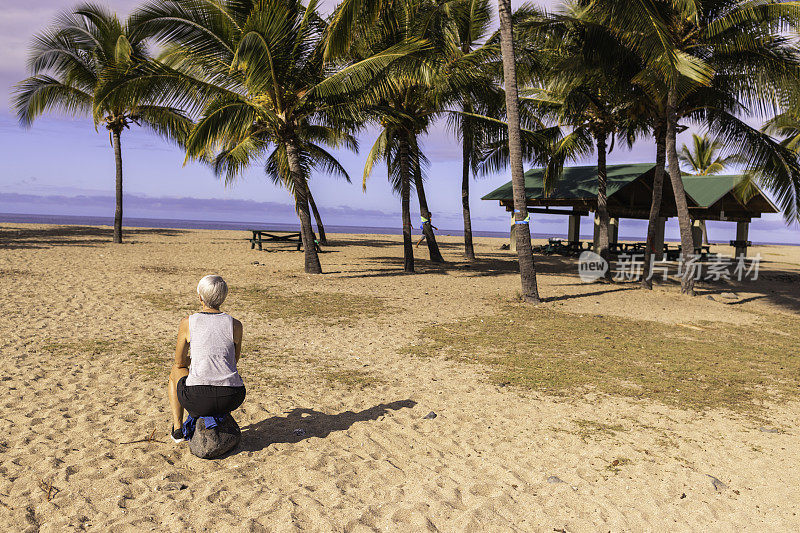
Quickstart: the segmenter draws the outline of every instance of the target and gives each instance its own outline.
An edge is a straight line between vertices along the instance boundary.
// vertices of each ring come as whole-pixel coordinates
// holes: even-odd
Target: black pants
[[[206,416],[220,416],[231,412],[238,408],[245,401],[245,386],[237,387],[202,385],[186,386],[186,377],[182,377],[177,384],[177,395],[180,403],[189,414],[195,418]]]

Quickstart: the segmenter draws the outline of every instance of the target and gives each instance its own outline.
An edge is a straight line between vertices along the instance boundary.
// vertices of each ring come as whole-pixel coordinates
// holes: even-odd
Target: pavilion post
[[[743,256],[747,257],[747,245],[749,230],[749,222],[737,222],[736,237],[737,244],[739,244],[735,249],[735,257]]]
[[[653,253],[654,260],[658,261],[662,261],[664,256],[664,245],[665,229],[667,218],[665,217],[659,217],[656,224],[653,245],[654,252]]]
[[[619,218],[610,218],[609,223],[609,244],[614,244],[618,243],[619,229]]]
[[[580,239],[580,215],[574,214],[569,216],[568,241],[571,242],[578,242]]]
[[[594,220],[593,239],[593,251],[598,254],[598,248],[600,229],[600,224],[599,215],[595,212]]]
[[[517,249],[516,244],[516,232],[517,226],[512,212],[510,228],[510,245],[509,250],[515,253]]]
[[[609,245],[614,244],[618,242],[618,234],[619,220],[616,218],[609,218],[608,235]],[[598,248],[600,225],[599,215],[595,212],[594,222],[593,245],[593,250],[598,253]]]
[[[699,247],[703,242],[703,221],[698,219],[692,220],[692,237],[696,247]],[[694,251],[691,252],[694,253]]]

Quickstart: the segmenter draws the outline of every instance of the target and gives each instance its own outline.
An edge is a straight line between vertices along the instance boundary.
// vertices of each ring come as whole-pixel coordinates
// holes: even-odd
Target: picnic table
[[[302,240],[300,232],[290,232],[258,230],[251,229],[247,231],[252,232],[252,238],[249,239],[253,250],[257,244],[259,250],[261,251],[264,243],[271,242],[281,242],[296,243],[296,249],[299,251],[302,247]],[[318,242],[315,238],[314,243],[318,252],[322,251],[321,250]]]
[[[622,248],[623,252],[628,253],[628,252],[635,253],[644,253],[646,249],[646,243],[638,242],[632,243],[619,243]]]
[[[548,238],[548,245],[534,247],[534,251],[548,255],[556,254],[568,256],[578,256],[583,249],[583,243],[580,241],[569,241],[559,238]]]
[[[668,245],[664,243],[664,253],[667,260],[672,261],[678,260],[681,254],[682,250],[682,246],[678,245],[675,249],[670,249]],[[699,256],[700,256],[699,261],[706,261],[710,252],[710,245],[701,245],[695,247],[694,253]]]

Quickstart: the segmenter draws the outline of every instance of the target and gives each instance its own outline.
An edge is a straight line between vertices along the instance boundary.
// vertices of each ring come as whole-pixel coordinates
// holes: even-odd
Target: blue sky
[[[3,15],[0,22],[0,86],[4,106],[0,110],[0,153],[3,163],[0,173],[0,212],[113,216],[114,164],[106,131],[95,131],[89,119],[51,116],[40,118],[30,130],[21,130],[9,108],[11,85],[25,77],[26,48],[32,35],[46,26],[59,11],[73,6],[75,2],[59,0],[38,0],[34,3],[0,0]],[[228,220],[254,222],[295,222],[289,193],[269,183],[256,166],[239,181],[227,187],[206,168],[196,164],[183,165],[184,155],[158,138],[134,127],[123,134],[123,153],[126,195],[131,195],[124,214],[133,217]],[[368,184],[367,193],[360,191],[364,156],[341,150],[336,154],[353,179],[352,184],[322,175],[313,177],[312,190],[325,220],[331,225],[400,226],[399,199],[393,195],[387,183],[385,169],[377,168]],[[424,140],[425,151],[432,163],[426,188],[435,223],[440,229],[461,229],[460,180],[460,147],[444,126],[436,126]],[[480,230],[505,231],[508,226],[508,215],[493,202],[483,202],[478,198],[508,180],[506,173],[473,180],[472,189],[473,228]],[[798,227],[787,228],[778,215],[753,223],[750,239],[765,242],[800,242]],[[631,150],[617,148],[609,157],[609,163],[653,161],[654,149],[650,143],[640,142]],[[534,217],[533,231],[537,233],[566,233],[566,218],[540,215]],[[733,224],[710,224],[711,239],[733,239]],[[623,221],[620,234],[635,237],[644,235],[645,225],[637,221]],[[105,2],[123,16],[141,2],[136,0],[116,0]],[[360,136],[362,155],[375,139],[375,131],[364,131]],[[672,220],[667,233],[677,237],[677,225]],[[323,1],[323,9],[329,9],[333,1]],[[590,230],[589,220],[584,220],[584,229]],[[542,5],[555,4],[541,0]]]

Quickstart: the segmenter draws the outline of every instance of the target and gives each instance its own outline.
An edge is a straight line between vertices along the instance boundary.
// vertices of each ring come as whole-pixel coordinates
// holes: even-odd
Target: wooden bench
[[[252,230],[251,228],[252,236],[249,241],[253,250],[257,244],[259,251],[263,250],[263,244],[269,242],[284,242],[296,244],[296,250],[300,251],[302,247],[302,240],[300,232],[284,232],[257,230]],[[318,242],[315,238],[314,243],[316,249],[319,253],[321,250]]]
[[[570,241],[566,242],[565,246],[570,255],[579,256],[583,249],[583,242],[578,240],[579,241]]]
[[[664,246],[664,252],[665,256],[668,261],[676,261],[679,259],[682,252],[682,246],[678,245],[676,249],[670,249],[666,243]],[[710,254],[710,245],[702,245],[695,247],[694,253],[699,256],[699,261],[703,262],[707,261],[708,257]]]
[[[576,250],[577,250],[575,242],[570,242],[564,239],[558,238],[550,238],[547,245],[543,247],[542,252],[547,255],[557,254],[567,256],[577,255]]]
[[[583,242],[579,241],[569,241],[559,238],[548,238],[548,244],[544,245],[533,246],[533,251],[540,254],[549,255],[557,254],[567,256],[578,256],[584,248],[583,247]]]
[[[643,254],[646,249],[646,243],[638,242],[632,243],[620,243],[623,249],[624,253],[629,254],[627,253],[634,254]]]

